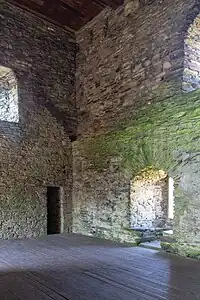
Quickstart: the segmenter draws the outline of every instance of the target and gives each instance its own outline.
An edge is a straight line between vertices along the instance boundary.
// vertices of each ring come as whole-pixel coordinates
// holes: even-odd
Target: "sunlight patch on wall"
[[[18,91],[16,78],[14,73],[11,69],[4,67],[0,66],[0,120],[3,121],[19,123],[18,99]]]

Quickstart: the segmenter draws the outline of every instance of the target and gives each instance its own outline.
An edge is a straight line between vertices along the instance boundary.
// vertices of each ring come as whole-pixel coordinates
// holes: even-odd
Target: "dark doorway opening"
[[[61,231],[61,213],[60,194],[60,188],[58,187],[53,187],[49,186],[48,188],[47,186],[47,233],[48,235],[55,234],[59,234]]]

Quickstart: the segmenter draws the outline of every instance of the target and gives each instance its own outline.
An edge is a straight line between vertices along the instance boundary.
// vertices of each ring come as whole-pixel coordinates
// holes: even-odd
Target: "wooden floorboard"
[[[189,300],[200,299],[200,261],[182,258],[154,250],[137,247],[130,247],[94,238],[77,235],[54,235],[37,239],[14,240],[6,241],[0,241],[0,300],[99,300]]]

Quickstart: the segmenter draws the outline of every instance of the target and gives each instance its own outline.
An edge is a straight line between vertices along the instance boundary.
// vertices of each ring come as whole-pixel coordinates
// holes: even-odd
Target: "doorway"
[[[53,234],[57,234],[61,233],[61,210],[60,191],[60,187],[54,187],[50,186],[48,187],[47,188],[47,234],[49,235]]]
[[[148,167],[135,176],[130,185],[130,222],[131,228],[140,233],[140,245],[149,248],[161,248],[161,241],[171,241],[173,238],[173,229],[174,207],[174,180],[170,177],[162,170],[155,169],[152,167]]]

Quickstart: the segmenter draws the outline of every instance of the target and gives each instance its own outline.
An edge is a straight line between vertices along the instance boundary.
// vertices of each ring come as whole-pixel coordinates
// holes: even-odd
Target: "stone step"
[[[143,242],[139,244],[139,248],[140,247],[156,250],[161,250],[161,242],[158,240],[153,240],[155,241],[147,242]]]
[[[164,230],[163,232],[163,236],[172,236],[173,234],[173,230]]]
[[[174,243],[175,242],[175,238],[172,236],[161,236],[160,239],[161,242]]]

